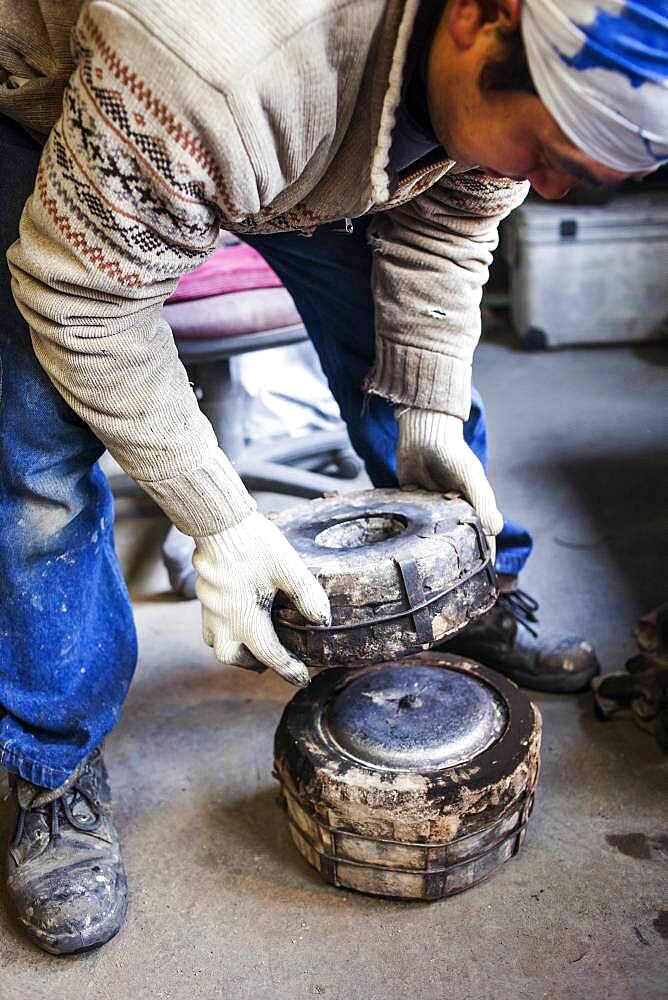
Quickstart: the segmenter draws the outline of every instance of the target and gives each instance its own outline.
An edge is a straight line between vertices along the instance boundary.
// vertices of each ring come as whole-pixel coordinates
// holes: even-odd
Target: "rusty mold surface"
[[[393,663],[350,670],[325,670],[287,705],[275,736],[275,771],[287,809],[292,837],[300,853],[333,885],[375,894],[432,900],[457,893],[485,879],[516,854],[524,840],[539,771],[541,720],[538,710],[512,682],[469,659],[430,652]],[[452,704],[447,720],[431,725],[450,697]],[[361,705],[358,719],[354,712],[355,703]],[[425,747],[420,769],[421,742]]]
[[[332,626],[315,626],[305,621],[296,610],[278,600],[274,609],[274,623],[281,642],[309,666],[330,667],[379,663],[427,649],[463,628],[468,622],[490,608],[497,597],[490,552],[475,511],[465,500],[417,490],[369,490],[311,501],[282,512],[274,521],[322,584],[331,601]]]

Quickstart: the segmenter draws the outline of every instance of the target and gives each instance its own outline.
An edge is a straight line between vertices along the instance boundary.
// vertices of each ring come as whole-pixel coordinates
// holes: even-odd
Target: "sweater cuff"
[[[221,450],[216,449],[206,464],[173,477],[156,481],[137,480],[138,484],[153,498],[179,530],[188,535],[200,537],[221,532],[237,524],[255,510],[257,505],[246,489],[230,461]]]
[[[462,420],[468,419],[471,406],[471,365],[456,357],[393,342],[377,337],[375,363],[364,382],[365,392],[381,396],[396,404],[401,404],[426,410],[435,410],[450,414]]]
[[[405,449],[421,452],[425,449],[429,449],[435,453],[449,443],[459,444],[463,439],[463,423],[461,419],[449,414],[439,411],[411,408],[397,410],[397,419],[400,423],[401,433],[401,443]]]

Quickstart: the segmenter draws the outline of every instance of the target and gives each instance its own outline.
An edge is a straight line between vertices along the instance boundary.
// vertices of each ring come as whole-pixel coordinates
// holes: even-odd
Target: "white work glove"
[[[481,463],[464,440],[462,420],[449,414],[432,410],[408,408],[396,410],[396,416],[399,426],[399,436],[397,448],[397,476],[401,486],[412,485],[435,491],[461,493],[476,510],[494,555],[495,551],[494,537],[502,530],[503,518],[496,505],[496,500]]]
[[[306,666],[287,651],[279,641],[271,620],[272,605],[277,591],[281,591],[306,619],[321,625],[331,623],[328,597],[321,586],[277,527],[259,513],[253,512],[237,525],[217,534],[197,538],[193,563],[198,575],[196,592],[203,609],[202,621],[204,642],[213,647],[216,658],[221,662],[247,667],[260,663],[272,668],[292,684],[305,687],[310,681]]]

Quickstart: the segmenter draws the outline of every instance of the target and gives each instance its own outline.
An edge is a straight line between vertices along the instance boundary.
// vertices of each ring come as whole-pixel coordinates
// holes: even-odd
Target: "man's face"
[[[463,163],[477,166],[489,174],[528,180],[539,194],[548,199],[563,197],[580,179],[594,185],[618,182],[629,176],[598,163],[577,148],[565,135],[537,96],[519,91],[481,90],[479,83],[481,71],[489,59],[500,56],[502,43],[498,33],[499,25],[519,31],[519,3],[512,0],[489,4],[474,0],[449,0],[433,42],[427,65],[427,91],[432,124],[449,157]]]

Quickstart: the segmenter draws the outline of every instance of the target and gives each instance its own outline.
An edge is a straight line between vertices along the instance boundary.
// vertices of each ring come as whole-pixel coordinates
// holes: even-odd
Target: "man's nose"
[[[568,192],[576,183],[577,179],[566,174],[559,172],[543,169],[539,169],[529,174],[528,179],[534,189],[544,198],[548,200],[557,200],[565,196]]]

